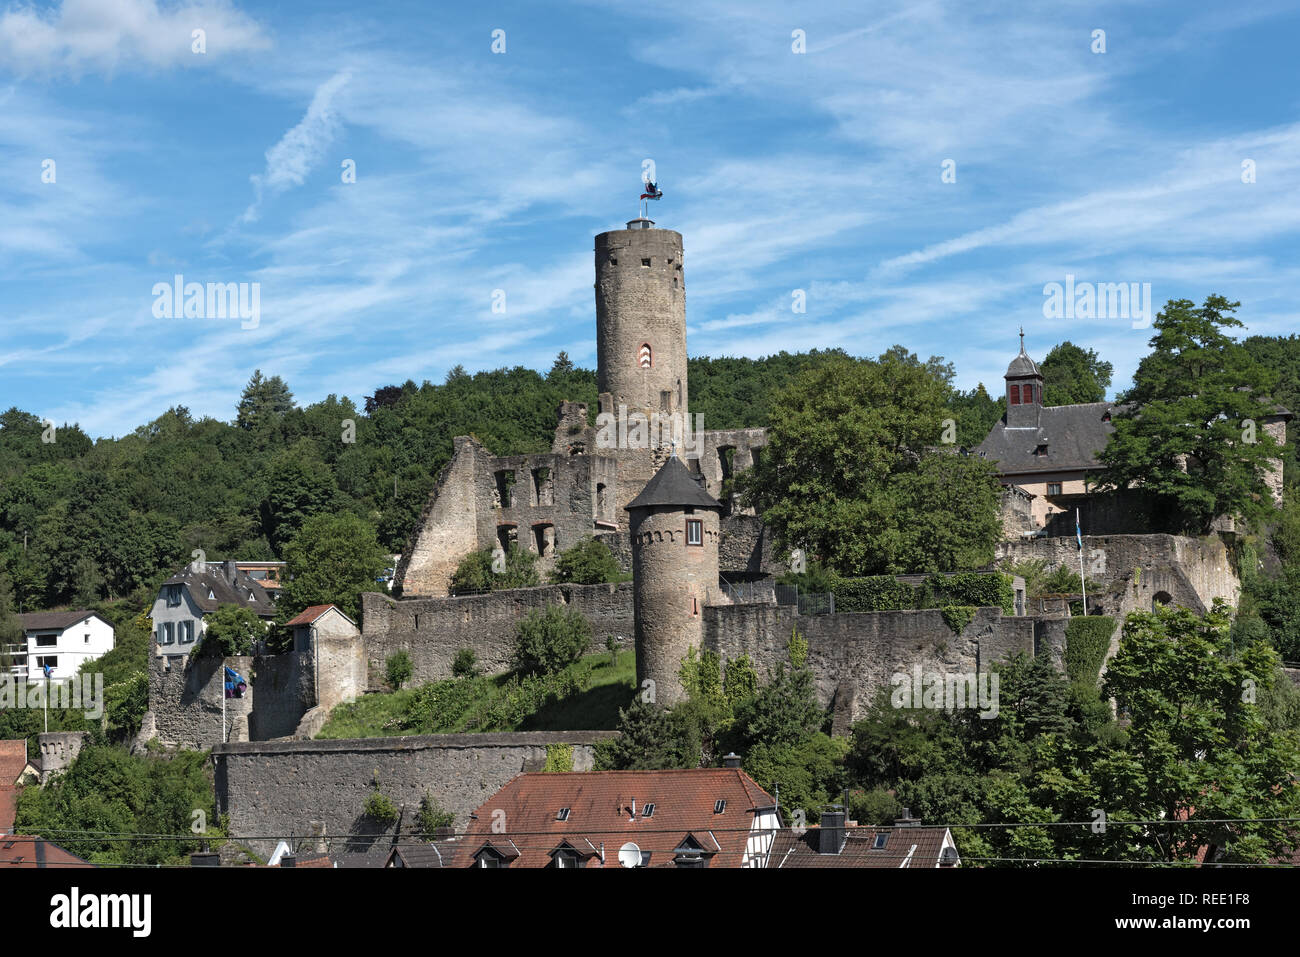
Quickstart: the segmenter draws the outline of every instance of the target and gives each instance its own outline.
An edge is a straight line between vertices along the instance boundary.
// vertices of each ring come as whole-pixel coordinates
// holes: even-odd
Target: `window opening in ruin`
[[[534,500],[537,505],[541,506],[554,504],[553,495],[553,484],[551,480],[551,470],[548,466],[532,470],[534,489]]]
[[[641,263],[642,267],[649,267],[651,264],[651,259],[647,258],[642,258]]]
[[[554,526],[549,524],[536,525],[533,529],[537,554],[541,557],[545,557],[551,554],[554,548]]]
[[[500,507],[505,508],[513,507],[513,489],[515,482],[515,474],[513,470],[502,470],[495,473],[497,491]]]
[[[596,488],[596,507],[597,517],[603,517],[607,512],[607,489],[605,483],[597,483]]]

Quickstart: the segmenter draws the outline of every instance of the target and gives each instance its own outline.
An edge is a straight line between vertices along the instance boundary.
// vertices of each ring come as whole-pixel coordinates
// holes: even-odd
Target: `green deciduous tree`
[[[1131,388],[1119,398],[1129,407],[1113,416],[1115,430],[1099,458],[1105,467],[1104,484],[1114,487],[1140,487],[1155,498],[1163,526],[1206,531],[1216,517],[1224,515],[1253,520],[1269,514],[1273,506],[1263,480],[1271,460],[1279,456],[1278,448],[1262,425],[1272,410],[1268,397],[1275,377],[1224,331],[1242,325],[1232,314],[1238,305],[1216,294],[1199,307],[1189,300],[1171,300],[1155,319],[1151,353],[1141,360]]]
[[[373,527],[352,513],[317,515],[307,520],[300,531],[285,547],[283,552],[289,579],[284,585],[279,616],[285,619],[312,605],[335,604],[354,621],[360,621],[361,592],[376,590],[375,579],[387,565],[387,554],[379,544]]]
[[[737,477],[744,502],[760,511],[774,531],[781,551],[802,547],[845,576],[902,572],[930,568],[953,572],[989,562],[998,532],[996,478],[989,464],[975,458],[929,451],[940,439],[949,387],[939,359],[925,363],[894,350],[875,361],[832,360],[807,370],[774,401],[769,440],[757,464]],[[960,488],[968,497],[955,512],[946,487]]]
[[[1043,379],[1043,404],[1050,406],[1102,402],[1110,385],[1113,372],[1113,364],[1101,360],[1094,350],[1086,350],[1067,340],[1054,347],[1039,366]]]

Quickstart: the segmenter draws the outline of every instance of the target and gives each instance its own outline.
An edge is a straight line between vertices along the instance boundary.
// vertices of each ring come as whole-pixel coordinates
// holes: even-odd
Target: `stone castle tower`
[[[721,504],[708,493],[676,455],[672,455],[628,506],[633,562],[635,634],[637,680],[644,693],[647,680],[653,681],[654,701],[665,708],[685,699],[679,676],[681,664],[691,646],[701,649],[703,634],[704,605],[719,603],[719,545]]]
[[[673,230],[657,229],[649,218],[630,220],[626,229],[603,232],[595,238],[595,283],[599,412],[615,416],[639,413],[666,423],[674,415],[679,423],[687,420],[688,400],[685,301],[682,236]],[[618,460],[619,505],[623,505],[653,474],[669,455],[670,447],[662,443],[654,449],[632,447],[598,448],[597,453],[613,454]]]

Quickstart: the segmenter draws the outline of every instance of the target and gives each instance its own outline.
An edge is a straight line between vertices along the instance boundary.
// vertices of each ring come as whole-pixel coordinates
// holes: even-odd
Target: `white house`
[[[20,616],[25,635],[25,643],[16,654],[11,654],[12,662],[11,672],[15,677],[42,678],[47,664],[52,670],[50,680],[65,680],[73,677],[84,662],[94,660],[111,650],[115,643],[115,627],[97,613],[85,610],[25,613]]]
[[[188,564],[164,583],[149,615],[153,623],[154,655],[169,658],[186,656],[195,646],[206,628],[204,616],[216,611],[220,605],[233,604],[251,609],[260,617],[269,622],[275,615],[274,604],[264,588],[233,561]]]

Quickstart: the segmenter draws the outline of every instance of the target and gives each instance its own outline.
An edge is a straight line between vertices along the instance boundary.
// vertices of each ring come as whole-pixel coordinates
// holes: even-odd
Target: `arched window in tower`
[[[640,347],[638,359],[641,368],[647,369],[652,367],[652,351],[649,343],[643,343]]]

